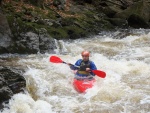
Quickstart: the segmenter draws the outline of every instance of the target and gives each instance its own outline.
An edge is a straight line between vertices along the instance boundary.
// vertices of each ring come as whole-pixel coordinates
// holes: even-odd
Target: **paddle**
[[[50,62],[57,63],[63,63],[67,64],[67,63],[63,61],[63,60],[56,56],[51,56],[50,58]],[[106,77],[106,73],[102,71],[98,70],[91,70],[94,74],[102,78],[105,78]],[[77,66],[74,65],[76,68]],[[70,64],[72,65],[74,64]]]

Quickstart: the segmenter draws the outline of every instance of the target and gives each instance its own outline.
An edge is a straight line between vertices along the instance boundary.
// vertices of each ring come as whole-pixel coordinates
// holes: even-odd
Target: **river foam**
[[[57,48],[57,54],[45,54],[29,55],[22,59],[19,59],[17,63],[21,66],[26,67],[26,71],[23,76],[25,77],[27,84],[26,90],[24,94],[20,93],[15,95],[10,99],[9,103],[6,107],[1,113],[149,113],[150,111],[150,71],[150,33],[143,34],[143,32],[135,31],[138,33],[134,35],[130,35],[120,39],[113,37],[115,33],[108,35],[100,35],[93,38],[76,40],[71,42],[69,41],[64,42],[60,41],[63,45],[65,53],[63,54],[62,48]],[[49,57],[53,55],[57,55],[66,62],[75,63],[77,59],[81,59],[80,52],[85,49],[90,50],[91,54],[90,59],[95,62],[96,65],[99,70],[105,71],[107,75],[104,79],[97,76],[96,77],[97,82],[93,88],[87,90],[85,94],[80,94],[75,91],[72,85],[73,78],[73,74],[69,67],[65,64],[56,64],[49,62]]]

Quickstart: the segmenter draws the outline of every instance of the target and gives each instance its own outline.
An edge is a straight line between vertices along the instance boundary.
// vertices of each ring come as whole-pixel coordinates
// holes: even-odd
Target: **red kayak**
[[[83,80],[79,80],[75,78],[74,77],[73,85],[76,91],[78,91],[80,93],[84,93],[87,89],[92,88],[96,80],[95,79],[89,80],[87,79]]]

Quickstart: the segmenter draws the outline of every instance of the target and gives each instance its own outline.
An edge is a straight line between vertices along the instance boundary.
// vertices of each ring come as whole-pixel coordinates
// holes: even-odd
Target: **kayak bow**
[[[73,85],[76,91],[80,93],[85,93],[87,89],[92,88],[96,80],[94,79],[91,80],[85,79],[86,80],[82,79],[84,80],[79,80],[75,78],[74,77],[73,84]]]

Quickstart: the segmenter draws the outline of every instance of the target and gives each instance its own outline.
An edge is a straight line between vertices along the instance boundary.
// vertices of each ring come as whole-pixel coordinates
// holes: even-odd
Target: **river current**
[[[128,34],[121,31],[111,32],[101,32],[98,36],[94,36],[90,38],[64,41],[60,40],[56,40],[57,49],[55,50],[56,54],[51,54],[47,53],[43,54],[37,54],[21,56],[16,59],[14,55],[3,55],[0,57],[8,57],[15,60],[14,65],[25,69],[25,73],[23,75],[26,80],[27,86],[24,93],[15,94],[10,100],[9,102],[1,113],[150,113],[150,30],[144,30],[141,29],[137,30],[131,30]],[[90,59],[95,62],[98,69],[106,72],[106,78],[101,78],[95,75],[96,82],[93,88],[87,90],[85,94],[81,94],[77,92],[74,89],[72,85],[74,74],[66,64],[58,63],[58,64],[49,62],[50,56],[55,55],[61,58],[63,61],[72,63],[74,64],[77,60],[81,58],[80,52],[84,50],[89,50],[91,53]]]

